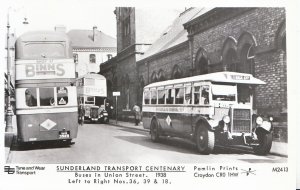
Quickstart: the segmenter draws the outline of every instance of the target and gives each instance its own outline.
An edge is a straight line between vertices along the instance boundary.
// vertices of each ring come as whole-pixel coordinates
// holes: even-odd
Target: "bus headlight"
[[[263,121],[261,125],[261,127],[268,131],[272,130],[271,129],[271,123],[267,121]]]
[[[259,126],[260,125],[264,122],[263,121],[262,117],[257,117],[256,122]]]
[[[220,123],[216,120],[211,119],[207,121],[209,122],[207,123],[209,123],[211,127],[217,127],[219,124]]]
[[[228,124],[230,122],[230,118],[227,114],[226,116],[224,116],[222,120],[224,121],[224,123]]]

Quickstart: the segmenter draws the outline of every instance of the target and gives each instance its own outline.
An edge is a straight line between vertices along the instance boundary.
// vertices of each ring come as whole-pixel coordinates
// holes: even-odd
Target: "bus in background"
[[[18,140],[20,143],[24,142],[47,141],[61,141],[71,143],[72,139],[76,138],[78,130],[77,115],[77,96],[75,82],[75,65],[72,54],[72,49],[69,39],[65,33],[52,31],[36,31],[23,34],[17,40],[15,45],[16,51],[16,110],[18,134]]]
[[[261,155],[269,153],[272,145],[272,122],[273,118],[268,116],[257,116],[253,110],[253,92],[255,85],[265,84],[265,83],[249,74],[233,72],[219,72],[179,79],[164,81],[150,84],[144,87],[143,98],[143,124],[145,129],[150,129],[151,137],[152,141],[157,142],[161,136],[173,136],[185,138],[192,140],[200,153],[207,154],[211,153],[216,145],[244,145],[252,147],[255,153]]]
[[[77,79],[77,88],[78,100],[78,104],[84,108],[84,119],[87,120],[94,122],[98,122],[99,121],[104,123],[108,123],[109,122],[109,118],[108,113],[105,107],[106,103],[107,93],[106,82],[106,78],[103,76],[99,74],[93,73],[88,73]]]

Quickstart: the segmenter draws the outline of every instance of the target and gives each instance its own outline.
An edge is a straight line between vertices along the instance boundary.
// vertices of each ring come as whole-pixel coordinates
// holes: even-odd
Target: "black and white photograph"
[[[61,189],[117,189],[151,189],[155,188],[176,189],[197,186],[216,188],[236,188],[247,185],[246,189],[295,189],[296,158],[297,116],[298,97],[296,66],[295,54],[297,38],[293,35],[300,33],[295,18],[293,5],[280,2],[272,4],[240,4],[174,3],[147,5],[134,1],[129,4],[91,0],[63,1],[14,0],[6,2],[1,9],[1,68],[3,72],[2,114],[3,122],[1,129],[2,138],[1,175],[6,182],[1,182],[1,187],[32,189]],[[294,23],[296,28],[289,29]]]

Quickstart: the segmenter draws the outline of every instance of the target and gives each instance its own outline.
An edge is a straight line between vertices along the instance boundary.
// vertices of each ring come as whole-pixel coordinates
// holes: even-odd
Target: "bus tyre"
[[[213,151],[215,142],[215,136],[214,132],[210,131],[205,127],[199,127],[196,132],[196,144],[198,152],[202,154],[209,154]]]
[[[265,155],[269,153],[272,146],[272,142],[273,138],[272,135],[273,137],[272,133],[269,133],[261,131],[257,134],[258,142],[259,140],[259,144],[258,146],[254,146],[253,149],[255,154],[260,155]]]
[[[151,122],[150,130],[151,140],[154,142],[158,142],[159,140],[159,133],[158,129],[159,130],[157,121],[155,120]]]

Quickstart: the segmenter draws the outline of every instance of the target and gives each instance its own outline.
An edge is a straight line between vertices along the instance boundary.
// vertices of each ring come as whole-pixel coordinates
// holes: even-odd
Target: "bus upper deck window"
[[[25,93],[26,105],[30,107],[38,106],[37,105],[37,96],[36,89],[34,88],[28,88],[30,89],[26,89]]]
[[[158,90],[158,104],[165,104],[165,90]]]
[[[41,88],[39,89],[40,99],[40,106],[53,106],[55,105],[54,92],[54,88]]]
[[[63,87],[57,87],[57,105],[66,105],[68,102],[68,92],[67,88]]]
[[[146,104],[150,104],[150,91],[145,91],[144,94],[144,103]]]
[[[197,86],[195,87],[194,88],[194,104],[199,104],[200,96],[200,88],[201,87]]]
[[[191,89],[193,89],[189,86],[185,87],[185,104],[190,104],[191,102]]]
[[[174,99],[175,95],[174,89],[168,89],[167,92],[166,104],[173,104],[174,103]]]
[[[157,102],[157,91],[155,90],[151,90],[151,104],[156,104]]]
[[[175,100],[175,104],[183,104],[184,94],[184,89],[182,88],[179,88],[175,89],[175,98],[176,96]]]

